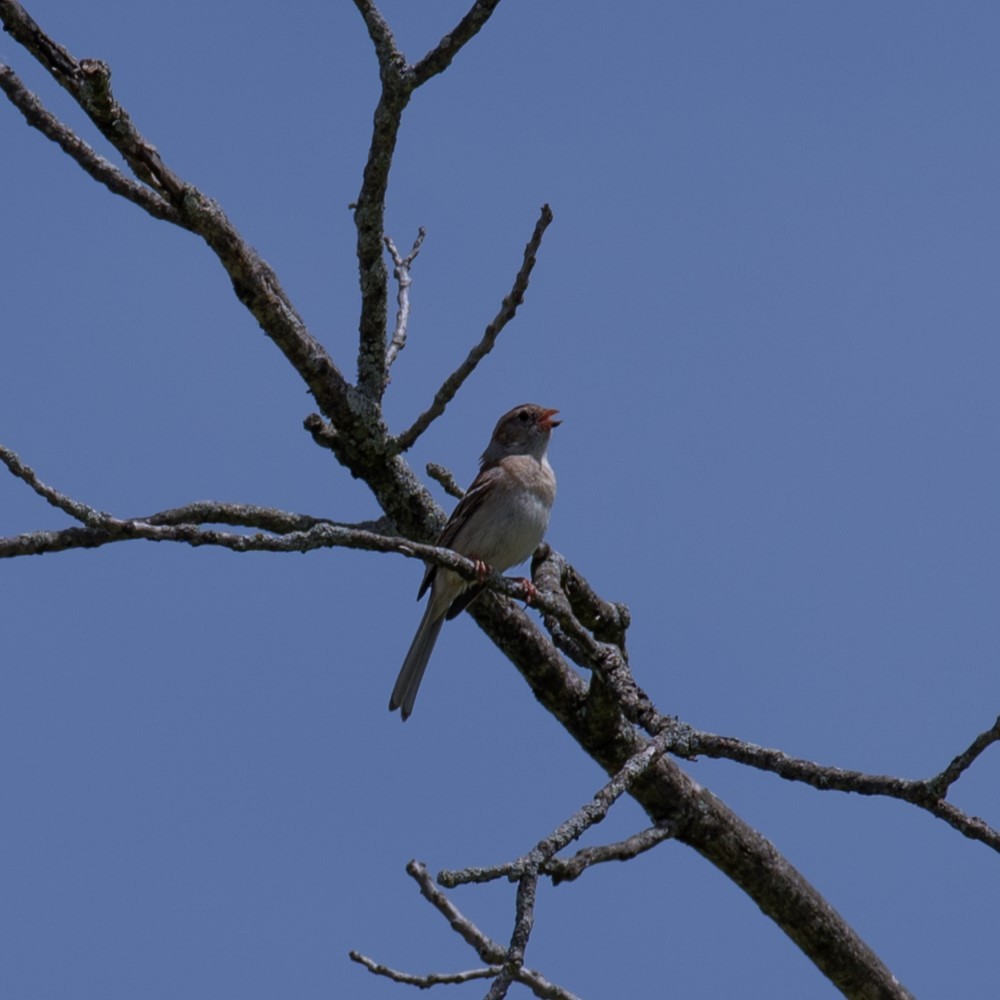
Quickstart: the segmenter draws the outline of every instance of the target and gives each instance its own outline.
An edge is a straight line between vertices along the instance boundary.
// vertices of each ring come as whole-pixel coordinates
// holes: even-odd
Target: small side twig
[[[1000,718],[999,716],[993,726],[976,737],[965,751],[956,756],[944,770],[927,782],[929,788],[940,797],[944,798],[950,788],[988,747],[1000,740]]]
[[[446,493],[457,499],[461,499],[465,494],[465,490],[459,485],[451,471],[440,465],[435,463],[428,463],[426,466],[426,471],[428,475],[442,486]]]
[[[394,266],[393,274],[397,282],[397,311],[395,328],[386,353],[385,369],[390,368],[401,350],[405,347],[410,309],[409,296],[408,292],[412,281],[410,274],[411,267],[420,250],[426,235],[425,227],[421,227],[410,251],[405,257],[401,256],[390,236],[384,236],[385,245],[393,260]]]
[[[574,840],[578,839],[586,830],[602,821],[615,803],[641,774],[645,772],[665,751],[664,740],[655,740],[649,742],[641,751],[628,760],[622,768],[584,805],[543,839],[528,853],[513,861],[486,868],[475,867],[459,870],[444,870],[437,875],[437,882],[448,889],[464,884],[489,882],[500,878],[517,879],[534,867],[541,867]]]
[[[500,310],[487,326],[481,339],[458,368],[450,374],[435,395],[431,405],[409,428],[394,439],[394,447],[399,453],[408,450],[437,418],[444,413],[445,408],[480,362],[492,349],[499,335],[507,324],[515,315],[524,298],[545,231],[554,218],[550,208],[547,204],[543,205],[532,235],[525,248],[523,263],[516,276],[510,292],[503,300]]]
[[[16,453],[5,446],[0,445],[0,459],[12,474],[23,481],[37,494],[50,504],[86,526],[98,528],[107,527],[110,521],[115,520],[111,516],[73,499],[40,481],[33,469],[24,464]]]
[[[588,868],[611,861],[628,861],[651,849],[674,836],[674,828],[669,825],[649,827],[621,841],[605,845],[583,848],[571,857],[565,859],[553,858],[543,866],[542,873],[550,876],[554,885],[575,880]]]
[[[824,791],[836,791],[902,800],[925,810],[948,824],[970,839],[977,840],[1000,854],[1000,830],[992,827],[979,817],[971,816],[944,799],[948,788],[988,746],[1000,739],[996,734],[999,721],[993,727],[982,734],[942,772],[930,779],[908,779],[838,768],[791,756],[779,750],[763,747],[734,738],[699,731],[675,721],[670,722],[674,733],[671,751],[683,757],[702,756],[730,760],[773,773],[786,780],[799,782]]]

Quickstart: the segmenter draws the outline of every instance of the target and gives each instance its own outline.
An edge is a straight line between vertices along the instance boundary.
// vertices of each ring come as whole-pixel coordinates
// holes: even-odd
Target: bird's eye
[[[521,410],[517,416],[522,423],[527,421],[531,418],[527,410]]]

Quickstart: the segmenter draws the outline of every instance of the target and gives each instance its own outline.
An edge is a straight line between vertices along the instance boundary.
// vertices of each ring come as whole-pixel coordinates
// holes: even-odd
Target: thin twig
[[[927,783],[942,799],[946,796],[949,789],[988,747],[1000,740],[1000,718],[999,716],[993,726],[976,737],[965,751],[955,757],[943,771]]]
[[[405,347],[410,309],[409,290],[412,280],[410,276],[411,267],[420,250],[426,234],[424,227],[420,227],[410,253],[402,257],[389,235],[384,237],[385,244],[394,262],[394,276],[397,282],[397,312],[395,328],[386,355],[386,369],[390,368],[400,351]]]
[[[672,825],[649,827],[621,841],[582,849],[569,858],[552,858],[543,867],[542,872],[552,878],[553,885],[575,880],[588,868],[611,861],[628,861],[649,850],[675,835]]]
[[[22,462],[17,454],[0,443],[0,459],[12,474],[23,481],[36,493],[52,506],[62,511],[74,519],[89,527],[104,528],[113,520],[110,515],[99,511],[67,496],[41,482],[34,471]]]
[[[416,881],[422,895],[447,921],[463,940],[473,948],[484,962],[491,965],[499,965],[503,962],[505,951],[502,946],[481,932],[474,923],[464,916],[448,897],[435,883],[424,864],[412,859],[406,866],[407,873]]]
[[[513,861],[488,868],[469,868],[456,871],[446,870],[438,874],[436,881],[448,889],[462,884],[488,882],[502,877],[514,880],[532,868],[542,866],[591,827],[601,822],[607,815],[611,807],[628,789],[665,751],[665,740],[650,742],[627,762],[590,800],[532,848],[530,852]]]
[[[401,453],[409,449],[436,418],[443,414],[447,405],[481,361],[492,349],[499,335],[507,324],[515,315],[524,298],[544,233],[553,219],[552,211],[547,204],[543,205],[532,235],[525,248],[523,262],[516,276],[510,292],[503,300],[500,310],[487,326],[479,343],[473,348],[460,366],[449,375],[436,394],[430,407],[418,417],[411,427],[395,438],[394,446]]]
[[[400,983],[416,986],[423,989],[442,984],[458,984],[492,977],[500,970],[495,966],[455,973],[432,973],[420,975],[403,972],[377,962],[354,950],[350,950],[349,955],[351,960],[363,966],[372,973]]]
[[[538,867],[533,867],[522,875],[518,881],[516,894],[514,926],[506,953],[504,964],[492,983],[485,1000],[502,1000],[506,996],[510,986],[517,978],[523,966],[525,952],[534,922],[534,914],[538,880]]]
[[[428,463],[426,466],[426,471],[429,477],[433,479],[440,484],[447,494],[457,499],[461,499],[465,495],[465,491],[457,482],[450,470],[436,463]]]

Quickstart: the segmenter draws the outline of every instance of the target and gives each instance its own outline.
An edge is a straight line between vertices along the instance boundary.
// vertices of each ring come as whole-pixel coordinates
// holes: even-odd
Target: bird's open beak
[[[540,428],[544,430],[549,430],[561,424],[562,420],[553,420],[552,417],[559,412],[557,409],[543,409],[539,415],[537,423]]]

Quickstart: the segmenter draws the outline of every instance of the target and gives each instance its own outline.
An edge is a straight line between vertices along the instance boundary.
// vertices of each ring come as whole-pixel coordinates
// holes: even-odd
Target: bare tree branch
[[[523,263],[515,278],[511,291],[503,300],[500,310],[485,330],[480,342],[472,349],[464,361],[445,381],[435,395],[432,405],[422,413],[410,428],[395,438],[395,447],[400,453],[408,450],[437,417],[444,413],[445,408],[480,362],[492,349],[499,335],[508,322],[515,316],[518,308],[523,301],[544,233],[554,217],[548,204],[542,206],[541,212],[531,237],[525,249]]]

